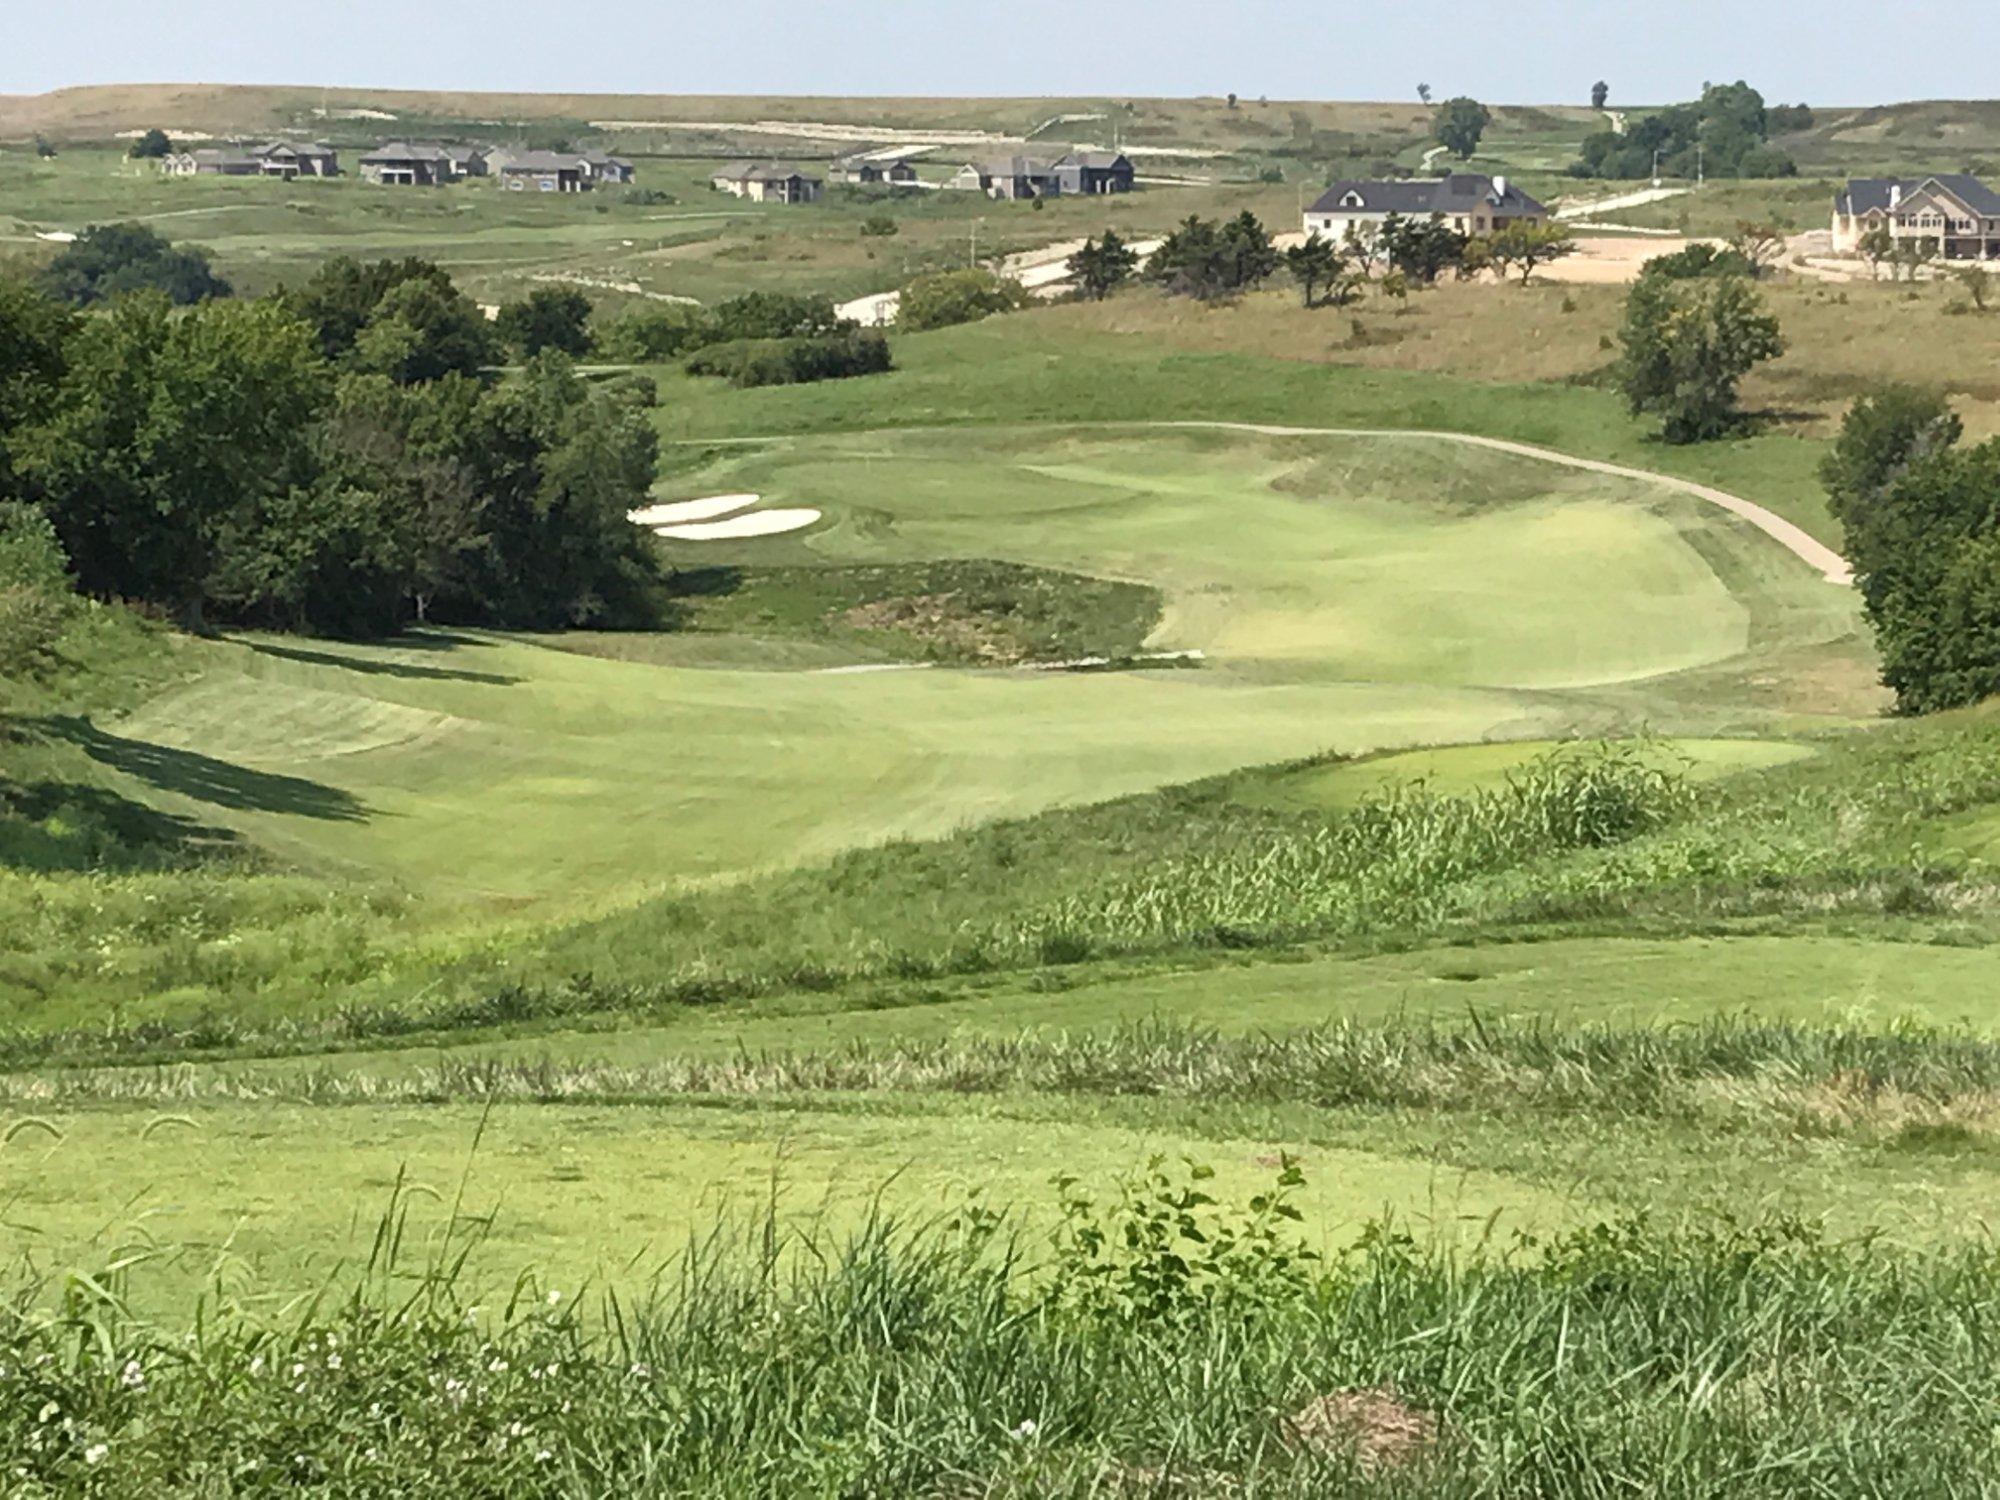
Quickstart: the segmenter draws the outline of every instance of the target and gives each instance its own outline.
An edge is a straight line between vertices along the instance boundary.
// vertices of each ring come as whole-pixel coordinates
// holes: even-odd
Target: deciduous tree
[[[1487,107],[1472,98],[1462,96],[1446,101],[1438,110],[1433,123],[1433,137],[1461,160],[1469,160],[1475,152],[1491,119],[1491,112]]]
[[[1512,271],[1518,270],[1524,286],[1537,267],[1574,254],[1578,248],[1574,238],[1564,226],[1553,223],[1535,223],[1523,220],[1516,220],[1501,227],[1483,240],[1485,257],[1496,267],[1503,278]]]
[[[1621,383],[1631,411],[1659,416],[1665,440],[1679,444],[1721,437],[1741,425],[1736,396],[1739,379],[1757,364],[1783,351],[1778,321],[1768,313],[1751,282],[1739,276],[1686,282],[1642,274],[1629,292],[1620,337],[1623,347]]]

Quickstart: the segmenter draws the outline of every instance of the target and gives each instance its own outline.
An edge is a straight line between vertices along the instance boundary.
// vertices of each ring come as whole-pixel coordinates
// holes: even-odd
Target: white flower
[[[535,1455],[535,1461],[539,1463],[548,1461],[552,1456],[551,1451],[547,1449],[538,1449]]]
[[[508,1435],[513,1438],[518,1438],[524,1435],[527,1429],[521,1421],[515,1420],[509,1424],[507,1431]]]
[[[649,1378],[652,1373],[647,1365],[635,1361],[629,1368],[628,1373],[632,1377],[642,1379]]]
[[[509,1367],[507,1361],[496,1357],[489,1364],[487,1368],[490,1373],[504,1373]]]
[[[92,1445],[85,1450],[84,1457],[87,1464],[94,1466],[103,1460],[108,1455],[108,1445],[100,1442]]]
[[[557,1304],[562,1300],[563,1294],[560,1290],[552,1289],[547,1294],[547,1302],[551,1307]]]
[[[250,1373],[254,1375],[261,1373],[264,1366],[264,1358],[260,1355],[253,1358],[249,1367]]]
[[[136,1359],[126,1363],[121,1374],[121,1384],[129,1389],[139,1390],[145,1388],[146,1380],[141,1365]]]
[[[1010,1436],[1018,1441],[1033,1437],[1037,1430],[1037,1425],[1032,1418],[1023,1420],[1017,1427],[1010,1430]]]
[[[330,1352],[327,1356],[326,1361],[326,1365],[329,1370],[340,1370],[342,1363],[341,1358],[339,1354]]]
[[[60,1412],[59,1404],[54,1401],[50,1401],[43,1405],[38,1414],[38,1421],[45,1423]]]

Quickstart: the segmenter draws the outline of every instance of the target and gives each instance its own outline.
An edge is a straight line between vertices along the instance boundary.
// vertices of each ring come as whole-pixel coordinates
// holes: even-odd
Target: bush
[[[1670,280],[1688,280],[1728,276],[1755,277],[1756,266],[1738,250],[1696,241],[1673,253],[1651,258],[1644,263],[1644,273]]]
[[[35,675],[46,667],[74,607],[66,557],[52,524],[41,512],[21,502],[0,502],[0,677]]]
[[[1028,296],[1019,283],[983,269],[971,268],[924,275],[915,280],[902,292],[897,320],[899,327],[909,331],[924,331],[976,321],[994,314],[1017,310],[1026,305]]]
[[[685,366],[690,374],[723,378],[739,388],[805,383],[885,372],[893,367],[887,341],[880,333],[856,330],[828,337],[812,338],[740,340],[712,346],[697,353]]]
[[[715,340],[715,320],[704,309],[684,303],[638,307],[598,321],[594,334],[600,354],[607,360],[630,363],[655,363],[674,358]]]
[[[542,287],[530,292],[525,299],[502,306],[495,323],[497,334],[523,359],[551,349],[578,358],[586,357],[594,347],[590,327],[591,305],[585,294],[573,288]]]
[[[713,341],[830,337],[849,326],[840,319],[828,299],[769,292],[750,292],[717,304],[712,313]]]
[[[899,233],[899,226],[894,218],[887,214],[876,214],[862,221],[859,233],[864,237],[892,237]]]
[[[42,284],[52,297],[75,306],[85,306],[129,291],[152,290],[163,292],[177,306],[230,295],[231,285],[212,271],[206,251],[191,247],[178,247],[148,227],[134,223],[91,226],[54,258],[42,271]]]
[[[140,138],[134,141],[129,151],[130,158],[135,160],[162,159],[172,152],[172,142],[165,132],[156,127],[147,130]]]

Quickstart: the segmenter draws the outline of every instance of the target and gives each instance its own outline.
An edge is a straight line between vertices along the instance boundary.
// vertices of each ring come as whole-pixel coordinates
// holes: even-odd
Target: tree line
[[[516,379],[495,378],[501,334],[438,266],[418,260],[329,262],[302,286],[261,299],[198,298],[182,306],[172,289],[154,286],[59,300],[48,282],[0,281],[0,501],[33,507],[59,536],[77,585],[90,594],[146,605],[198,628],[214,621],[353,634],[380,634],[422,619],[536,628],[649,622],[656,612],[660,577],[642,533],[624,518],[645,497],[654,476],[658,440],[644,411],[653,387],[592,386],[558,348],[533,353]]]

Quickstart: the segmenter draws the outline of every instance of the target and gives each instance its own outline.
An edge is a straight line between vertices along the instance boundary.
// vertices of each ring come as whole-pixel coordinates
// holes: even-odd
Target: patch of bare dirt
[[[960,593],[948,592],[896,597],[853,606],[839,614],[838,624],[850,628],[911,634],[954,658],[998,665],[1014,665],[1028,659],[1020,642],[1003,621],[968,606]]]
[[[1287,1446],[1325,1456],[1351,1452],[1364,1473],[1376,1473],[1412,1462],[1434,1447],[1438,1439],[1438,1423],[1433,1415],[1406,1403],[1384,1387],[1337,1391],[1314,1399],[1284,1421],[1282,1435]]]

